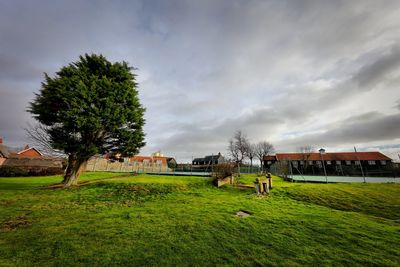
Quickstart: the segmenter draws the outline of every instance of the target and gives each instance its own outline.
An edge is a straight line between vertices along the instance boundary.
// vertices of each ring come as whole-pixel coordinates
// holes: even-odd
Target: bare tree
[[[50,156],[61,157],[65,157],[66,155],[62,151],[54,149],[51,144],[51,139],[48,133],[46,126],[42,124],[38,123],[33,125],[28,123],[25,129],[27,135],[30,140],[34,146],[44,154]]]
[[[250,167],[252,167],[253,160],[256,156],[256,145],[254,144],[248,143],[247,146],[246,151],[247,149],[246,154],[247,157],[250,161]]]
[[[247,155],[248,146],[249,142],[247,138],[242,132],[243,131],[239,130],[235,132],[234,137],[229,140],[229,144],[228,148],[229,154],[239,169],[239,174],[240,172],[240,166]]]
[[[263,168],[263,162],[264,156],[266,156],[274,152],[274,146],[270,143],[266,141],[261,141],[255,145],[255,155],[260,161],[260,165],[262,170]]]

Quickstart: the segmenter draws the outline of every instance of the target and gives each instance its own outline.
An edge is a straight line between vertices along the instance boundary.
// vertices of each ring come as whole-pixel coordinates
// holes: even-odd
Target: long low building
[[[276,167],[275,163],[288,163],[291,168],[293,173],[312,174],[320,174],[323,170],[323,166],[328,174],[340,174],[345,175],[363,171],[371,173],[378,172],[383,172],[392,167],[392,159],[381,153],[376,151],[372,152],[330,152],[326,153],[323,149],[320,153],[313,152],[311,153],[278,153],[275,155],[269,155],[264,157],[264,164],[265,168],[270,170]]]

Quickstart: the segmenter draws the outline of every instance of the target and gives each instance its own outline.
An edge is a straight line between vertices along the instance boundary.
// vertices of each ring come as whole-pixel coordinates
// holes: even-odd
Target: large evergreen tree
[[[76,184],[80,173],[84,169],[89,158],[97,154],[111,153],[115,155],[129,156],[138,153],[140,148],[144,146],[143,117],[145,110],[139,102],[137,87],[133,70],[126,62],[111,63],[103,55],[85,54],[76,62],[64,67],[52,78],[45,74],[45,78],[40,91],[28,109],[39,122],[45,126],[52,147],[65,152],[68,156],[68,164],[63,182],[66,187]]]

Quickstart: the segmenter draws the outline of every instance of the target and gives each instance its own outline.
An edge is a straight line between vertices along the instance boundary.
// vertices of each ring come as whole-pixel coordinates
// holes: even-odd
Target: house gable
[[[17,156],[20,157],[36,158],[41,157],[43,156],[41,152],[34,148],[29,148],[29,147],[17,153]]]

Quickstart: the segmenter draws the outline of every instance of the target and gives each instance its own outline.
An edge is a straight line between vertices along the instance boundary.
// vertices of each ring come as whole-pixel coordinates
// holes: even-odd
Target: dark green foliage
[[[13,177],[34,176],[45,176],[60,175],[64,173],[64,169],[55,167],[43,168],[35,168],[25,169],[20,167],[8,166],[1,166],[0,169],[0,177]]]
[[[0,169],[0,177],[10,177],[27,176],[29,172],[23,169],[9,166],[1,166]]]
[[[64,67],[52,78],[46,74],[40,92],[30,106],[29,111],[44,127],[49,136],[50,144],[53,148],[63,151],[68,155],[68,165],[63,182],[66,187],[77,184],[77,180],[88,159],[96,154],[102,154],[109,153],[114,155],[129,156],[138,153],[140,148],[145,145],[143,128],[144,122],[144,109],[139,101],[135,76],[126,62],[118,63],[112,63],[106,60],[102,55],[87,55],[81,56],[79,61]]]
[[[47,126],[53,148],[61,150],[68,154],[74,154],[87,158],[98,153],[102,154],[107,152],[120,153],[124,155],[132,155],[138,152],[138,149],[144,145],[144,134],[142,128],[144,124],[143,114],[144,110],[139,101],[135,76],[126,62],[118,63],[112,63],[108,61],[101,55],[87,55],[81,56],[79,61],[64,67],[52,78],[46,74],[40,92],[30,106],[29,110],[38,121]]]

